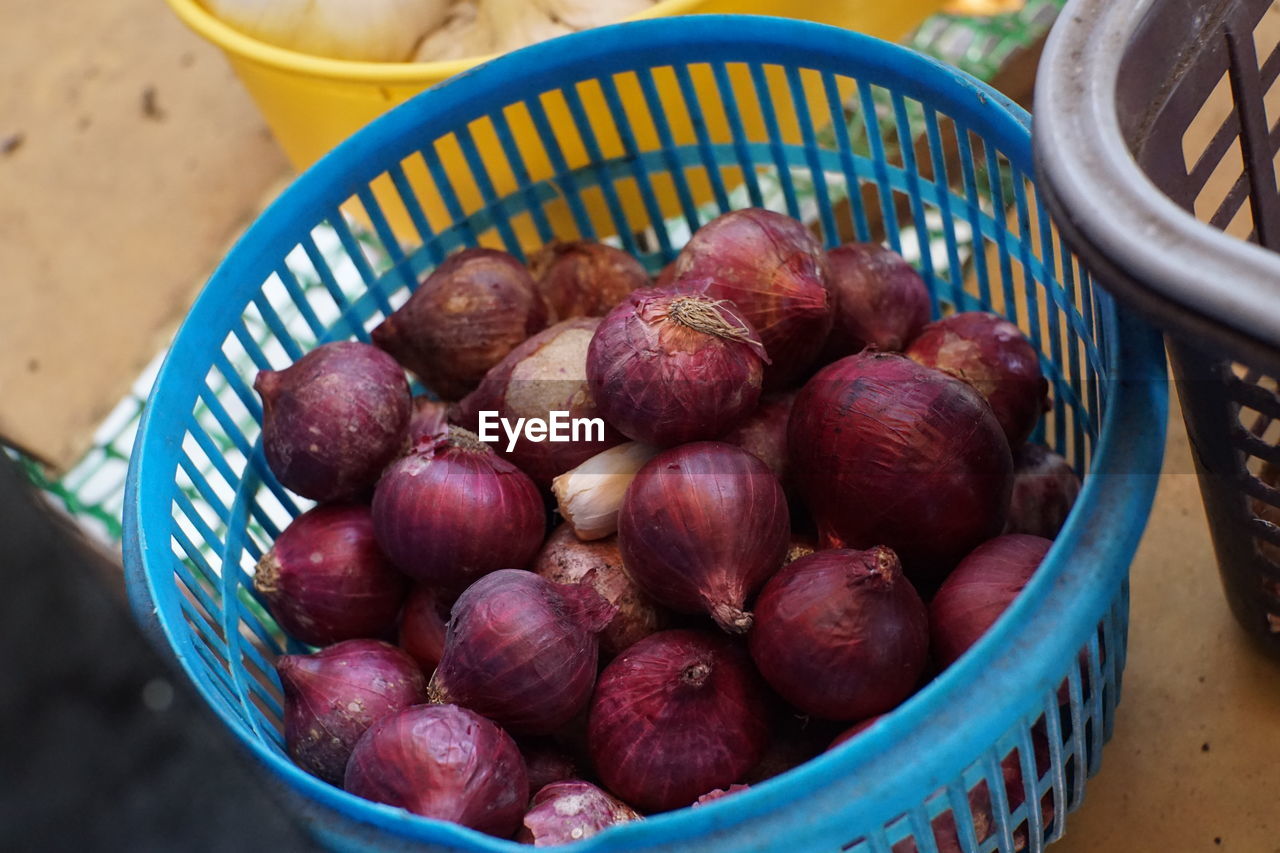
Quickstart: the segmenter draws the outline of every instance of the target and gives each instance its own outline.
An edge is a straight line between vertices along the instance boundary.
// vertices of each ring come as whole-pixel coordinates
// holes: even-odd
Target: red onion
[[[857,723],[843,732],[833,740],[828,748],[832,749],[845,742],[852,739],[869,728],[881,719],[885,715],[881,714],[869,718]]]
[[[349,792],[373,801],[402,808],[419,815],[449,821],[500,837],[510,837],[519,825],[529,797],[526,773],[519,750],[511,737],[494,723],[466,709],[448,705],[428,705],[409,708],[375,722],[356,745],[346,770],[344,787]]]
[[[702,439],[715,438],[740,423],[758,403],[766,355],[757,334],[732,304],[677,290],[644,289],[633,293],[604,319],[591,342],[587,356],[587,376],[591,394],[604,417],[627,436],[649,444],[667,446]]]
[[[723,788],[718,788],[708,792],[700,796],[691,804],[690,808],[696,808],[742,791],[748,790],[750,786],[745,784],[731,784],[727,789]]]
[[[533,571],[551,582],[559,584],[583,584],[590,587],[619,611],[599,635],[600,652],[604,658],[610,659],[637,641],[666,627],[669,616],[641,591],[625,570],[616,537],[588,542],[578,540],[569,524],[560,526],[548,539],[533,566]]]
[[[746,600],[781,566],[788,547],[789,521],[787,505],[781,486],[763,462],[744,450],[718,442],[703,442],[680,446],[659,454],[643,467],[627,489],[619,515],[619,545],[625,567],[637,584],[657,602],[683,613],[709,613],[722,630],[741,634],[751,627],[751,615],[743,610]]]
[[[955,315],[928,325],[910,345],[906,355],[923,365],[939,369],[967,382],[977,389],[989,402],[1011,446],[1016,448],[1030,435],[1043,412],[1049,409],[1048,384],[1040,371],[1039,358],[1029,342],[1015,325],[991,313],[968,312]]]
[[[589,782],[578,780],[565,780],[546,785],[535,794],[516,840],[536,846],[551,846],[571,843],[592,837],[610,826],[641,819],[640,815],[632,808]]]
[[[940,666],[949,666],[980,639],[1029,582],[1052,544],[1050,540],[1035,536],[1012,534],[995,538],[978,547],[959,564],[939,589],[930,604],[931,643],[935,659]]]
[[[1060,531],[1081,489],[1081,481],[1065,458],[1038,444],[1024,444],[1014,452],[1015,474],[1008,518],[1004,532],[1028,534],[1054,539]]]
[[[432,701],[456,703],[481,713],[517,734],[549,734],[572,719],[589,701],[597,670],[598,648],[596,636],[616,614],[617,610],[586,585],[558,585],[527,571],[501,569],[474,582],[454,604],[443,653],[430,685]]]
[[[443,651],[446,628],[449,616],[449,608],[436,591],[425,585],[417,585],[410,593],[402,611],[398,637],[400,647],[410,654],[427,674],[432,673],[438,664]]]
[[[672,630],[646,637],[610,663],[600,676],[589,714],[588,737],[593,762],[606,788],[645,811],[660,811],[687,806],[703,793],[732,784],[760,760],[769,738],[768,694],[745,653],[728,637],[712,631]]]
[[[388,644],[373,640],[347,640],[309,655],[281,655],[275,663],[284,692],[284,733],[288,754],[301,768],[333,784],[341,784],[349,757],[358,740],[375,721],[425,700],[425,678],[410,656]]]
[[[736,428],[723,436],[722,441],[743,448],[765,462],[785,488],[789,487],[789,471],[787,455],[787,429],[791,411],[796,395],[795,391],[786,393],[767,395],[762,398],[756,410]]]
[[[904,575],[895,553],[881,546],[868,551],[839,550],[818,552],[783,567],[764,587],[755,605],[755,624],[749,636],[750,653],[760,672],[777,693],[804,713],[831,720],[859,720],[891,710],[913,693],[928,660],[929,632],[925,605]]]
[[[784,389],[813,364],[833,324],[834,301],[828,291],[825,260],[820,243],[801,223],[789,217],[762,209],[746,209],[730,212],[707,223],[695,233],[676,260],[675,277],[680,287],[699,290],[714,298],[731,300],[758,334],[772,362],[765,372],[768,389]]]
[[[928,289],[915,269],[894,251],[873,243],[849,243],[831,250],[826,255],[829,272],[829,280],[836,304],[835,320],[826,351],[835,358],[856,353],[867,347],[885,351],[901,352],[917,335],[929,320],[931,307]]]
[[[372,346],[356,342],[335,342],[318,347],[289,367],[279,371],[261,371],[253,384],[263,401],[263,447],[268,465],[282,485],[302,496],[321,502],[356,498],[374,485],[385,466],[402,450],[410,414],[410,392],[403,371],[389,356]]]
[[[554,241],[543,248],[530,261],[531,270],[553,323],[576,317],[601,317],[636,289],[649,286],[651,280],[643,267],[633,256],[621,250],[602,244],[588,241]]]
[[[787,565],[801,558],[812,554],[818,550],[817,542],[813,537],[793,530],[789,543],[787,552],[784,558],[784,565]]]
[[[473,248],[451,255],[425,279],[405,304],[383,321],[372,333],[374,343],[415,374],[427,386],[446,399],[458,399],[475,387],[489,369],[499,362],[511,349],[547,325],[547,312],[530,273],[520,262],[507,253],[491,249]]]
[[[551,741],[537,738],[521,740],[521,750],[525,763],[531,791],[537,791],[549,784],[577,778],[580,774],[576,761],[566,751]]]
[[[840,360],[818,372],[798,394],[789,423],[789,455],[794,477],[827,546],[865,548],[883,544],[898,553],[908,573],[918,583],[938,576],[974,547],[1003,529],[1012,481],[1012,460],[1008,445],[988,405],[970,386],[895,354],[866,352]]]
[[[281,532],[268,552],[260,559],[252,582],[280,626],[295,639],[311,645],[325,645],[343,640],[387,635],[393,627],[409,589],[409,581],[393,567],[377,546],[370,509],[362,505],[320,505],[297,517]]]
[[[600,414],[587,386],[587,351],[600,322],[599,318],[578,318],[562,322],[530,338],[511,351],[458,406],[456,422],[473,431],[479,431],[481,411],[495,412],[514,426],[520,418],[549,420],[553,411],[566,412],[569,419],[598,418]],[[605,423],[598,433],[587,430],[569,441],[531,440],[522,429],[513,444],[505,428],[493,428],[497,440],[491,442],[498,453],[521,469],[541,486],[548,487],[553,479],[591,457],[626,440],[617,430]]]
[[[782,712],[776,715],[777,721],[771,732],[771,740],[761,760],[741,779],[744,783],[755,784],[781,774],[801,765],[818,755],[829,745],[840,724],[818,719],[807,715],[801,715],[790,709],[782,709],[782,702],[776,702]]]
[[[540,492],[528,477],[463,428],[451,427],[446,438],[416,447],[388,468],[375,490],[372,508],[375,533],[382,549],[402,571],[445,592],[457,592],[473,580],[495,569],[527,566],[537,552],[545,532],[546,514]]]
[[[446,435],[448,431],[450,404],[423,396],[413,398],[413,409],[408,428],[408,447],[412,448],[421,443],[430,443]]]

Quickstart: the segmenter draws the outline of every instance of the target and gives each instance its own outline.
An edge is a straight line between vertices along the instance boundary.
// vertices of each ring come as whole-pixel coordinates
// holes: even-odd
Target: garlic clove
[[[627,487],[641,467],[657,454],[658,449],[638,442],[629,442],[609,449],[592,457],[573,469],[555,478],[552,485],[552,490],[557,500],[559,511],[579,539],[586,541],[608,537],[617,531],[617,518]]]

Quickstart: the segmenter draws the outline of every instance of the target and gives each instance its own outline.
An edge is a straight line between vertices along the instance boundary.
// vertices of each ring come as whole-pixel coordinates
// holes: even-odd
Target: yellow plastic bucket
[[[364,62],[317,57],[273,46],[241,33],[213,16],[196,0],[166,0],[179,17],[195,31],[222,49],[292,164],[300,170],[314,162],[348,136],[397,104],[490,58],[482,57],[427,63]],[[628,21],[685,14],[736,13],[802,18],[856,30],[890,40],[899,40],[942,5],[945,0],[818,0],[808,3],[779,0],[661,0]],[[446,143],[431,154],[438,159],[436,175],[445,174],[464,212],[483,207],[480,190],[467,177],[472,172],[459,152]],[[457,220],[438,198],[431,171],[421,162],[405,162],[405,171],[421,199],[428,200],[425,211],[432,226]],[[559,136],[562,129],[573,126],[568,107],[563,101],[543,103],[549,128],[556,133],[570,170],[592,161],[581,142]],[[580,92],[584,111],[591,123],[608,124],[608,105],[599,88]],[[639,82],[618,79],[618,96],[629,115],[648,110]],[[526,111],[510,115],[511,133],[523,153],[527,140],[532,151],[538,131]],[[385,185],[375,190],[393,220],[392,227],[405,237],[413,234],[407,217],[397,216],[390,179],[383,178]],[[508,160],[496,136],[487,139],[479,127],[476,141],[483,160],[490,165]],[[663,103],[682,98],[676,78],[655,75],[656,92]],[[533,180],[545,180],[556,174],[551,164],[535,158],[525,165]],[[601,138],[598,143],[605,160],[626,156],[621,140]],[[603,233],[609,233],[610,213],[601,205],[588,205],[591,217]],[[659,203],[668,215],[680,208],[674,192],[656,186]],[[693,144],[696,140],[693,127],[671,127],[676,144]],[[727,122],[713,117],[706,128],[713,141],[728,135]],[[708,183],[694,178],[691,188],[698,203],[712,198]],[[772,98],[785,89],[785,80],[768,79],[768,92],[755,92],[756,98]],[[729,68],[733,88],[753,92],[752,81]],[[576,230],[568,216],[554,222],[558,236],[572,237]],[[709,73],[693,81],[701,99],[714,84]],[[658,147],[657,137],[636,139],[641,150]],[[630,214],[641,214],[639,197],[624,201]],[[741,118],[749,134],[761,117],[746,114]],[[491,190],[501,197],[515,186],[494,185]],[[537,238],[528,230],[528,242],[533,245]],[[490,176],[505,171],[489,168]],[[819,96],[810,102],[825,103]]]

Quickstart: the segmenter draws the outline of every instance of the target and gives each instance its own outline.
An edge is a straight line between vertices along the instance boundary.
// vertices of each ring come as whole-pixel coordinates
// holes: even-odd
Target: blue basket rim
[[[566,81],[566,72],[606,60],[645,56],[695,45],[700,51],[763,49],[781,65],[784,50],[848,62],[851,76],[946,100],[949,113],[990,127],[988,136],[1023,174],[1032,175],[1028,114],[996,91],[960,71],[898,45],[826,25],[767,17],[710,15],[625,23],[562,37],[497,58],[417,96],[358,131],[295,180],[241,237],[198,297],[158,375],[142,418],[130,465],[125,513],[125,552],[129,591],[137,619],[177,661],[208,703],[252,753],[298,792],[344,817],[392,831],[400,837],[493,852],[521,849],[512,842],[356,798],[309,775],[260,741],[198,676],[179,631],[186,628],[167,591],[157,592],[151,568],[171,574],[168,544],[171,505],[150,496],[170,493],[185,415],[174,417],[164,404],[188,383],[183,371],[188,356],[220,345],[228,324],[218,322],[233,309],[219,292],[304,223],[308,226],[326,212],[338,186],[347,198],[358,188],[346,166],[380,150],[386,138],[426,127],[452,128],[516,79],[554,89]],[[614,828],[575,846],[584,852],[662,846],[738,830],[794,803],[809,809],[855,796],[863,813],[887,820],[960,772],[973,756],[973,743],[993,743],[1057,687],[1063,670],[1046,662],[1072,660],[1124,578],[1151,503],[1162,451],[1167,398],[1162,347],[1156,333],[1136,319],[1117,314],[1109,301],[1103,307],[1110,361],[1121,384],[1110,401],[1090,473],[1073,514],[1027,591],[996,626],[964,657],[866,734],[785,774],[697,810],[685,809]],[[993,702],[1010,683],[1033,684],[1017,702]],[[937,707],[981,709],[961,726]],[[1054,623],[1068,628],[1033,637],[1029,625]],[[1118,518],[1139,522],[1110,537]],[[156,551],[164,555],[163,566],[150,566]],[[923,742],[930,746],[927,761],[916,751]],[[891,771],[893,785],[879,784]]]

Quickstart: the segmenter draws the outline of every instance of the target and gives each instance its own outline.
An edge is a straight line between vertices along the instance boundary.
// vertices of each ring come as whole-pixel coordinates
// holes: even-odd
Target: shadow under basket
[[[1273,658],[1280,659],[1280,471],[1280,201],[1276,169],[1280,140],[1276,95],[1280,94],[1280,8],[1267,0],[1149,0],[1123,6],[1090,0],[1069,6],[1046,49],[1037,91],[1036,156],[1049,208],[1062,224],[1065,240],[1097,274],[1102,285],[1164,329],[1225,592],[1236,619]]]
[[[634,253],[655,273],[701,223],[729,209],[763,205],[811,222],[829,246],[849,238],[883,241],[914,260],[932,291],[935,316],[954,310],[991,309],[1018,324],[1039,351],[1055,404],[1036,435],[1087,475],[1082,497],[1027,592],[968,654],[881,722],[836,750],[734,796],[610,829],[577,845],[578,850],[850,850],[867,853],[1038,849],[1060,836],[1111,733],[1126,651],[1128,568],[1150,508],[1161,457],[1167,400],[1159,335],[1122,314],[1063,245],[1033,182],[1027,115],[991,89],[932,60],[875,39],[820,25],[760,18],[708,16],[611,26],[527,48],[423,94],[371,124],[303,174],[236,244],[195,304],[158,376],[133,455],[127,504],[126,563],[136,616],[176,659],[217,714],[272,776],[315,834],[334,849],[518,851],[515,843],[356,798],[301,771],[283,753],[275,656],[292,647],[251,591],[254,564],[283,526],[306,506],[276,483],[262,459],[259,403],[250,388],[257,369],[280,368],[321,342],[361,339],[450,251],[479,244],[517,254],[553,237],[603,239]],[[388,207],[415,225],[416,237],[401,241],[388,224]],[[549,104],[576,117],[572,129],[543,122]],[[423,186],[450,212],[445,219],[424,214]],[[536,137],[517,140],[508,131],[513,120],[540,128]],[[645,109],[622,109],[621,89],[640,93]],[[442,152],[460,153],[467,169],[442,170]],[[517,191],[496,195],[494,175],[516,180]],[[531,182],[534,162],[551,164],[553,178]],[[674,80],[681,97],[659,97],[659,80]],[[602,113],[580,110],[584,97],[610,106]]]

